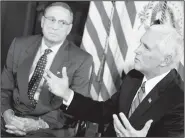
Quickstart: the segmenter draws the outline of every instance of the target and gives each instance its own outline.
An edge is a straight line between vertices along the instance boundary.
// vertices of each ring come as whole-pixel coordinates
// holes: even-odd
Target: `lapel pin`
[[[60,74],[59,70],[57,73],[58,74]]]
[[[151,103],[152,101],[151,97],[150,99],[149,97],[148,102]]]

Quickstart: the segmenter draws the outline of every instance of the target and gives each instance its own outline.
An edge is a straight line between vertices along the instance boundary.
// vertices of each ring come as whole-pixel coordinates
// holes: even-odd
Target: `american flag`
[[[145,25],[150,24],[151,20],[151,16],[156,14],[157,17],[157,12],[153,10],[160,1],[91,1],[90,4],[89,11],[87,19],[84,30],[83,38],[81,47],[93,56],[94,64],[94,76],[90,93],[94,100],[104,101],[111,97],[111,95],[115,93],[118,90],[121,83],[121,78],[122,72],[126,73],[133,68],[134,59],[135,55],[134,51],[138,46],[140,42],[141,37],[145,31]],[[182,33],[184,22],[183,13],[183,9],[184,3],[172,2],[168,2],[167,4],[173,10],[175,6],[177,7],[174,16],[182,14],[182,16],[175,18],[178,22],[180,27],[181,34],[183,35],[183,31]],[[184,65],[184,57],[183,57],[179,67],[179,72],[183,79]],[[98,81],[97,78],[101,76],[98,76],[98,73],[101,69],[101,63],[105,61],[102,69],[103,73],[102,74],[102,81]]]

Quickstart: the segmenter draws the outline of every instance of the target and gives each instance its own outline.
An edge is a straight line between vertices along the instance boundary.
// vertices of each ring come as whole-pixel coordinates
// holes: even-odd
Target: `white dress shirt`
[[[143,100],[155,86],[155,85],[163,79],[170,71],[169,71],[165,73],[164,73],[149,80],[148,81],[144,75],[144,77],[142,83],[145,81],[146,81],[145,86],[145,93],[142,99]],[[71,103],[73,99],[74,95],[74,91],[72,90],[71,89],[71,94],[67,102],[63,100],[63,104],[65,104],[68,108]],[[140,88],[139,88],[133,100],[135,99],[138,92]]]
[[[30,71],[29,80],[29,82],[33,74],[36,67],[37,63],[42,55],[44,54],[45,50],[49,48],[50,50],[51,48],[52,52],[47,55],[47,63],[45,69],[45,70],[49,70],[53,61],[53,60],[57,53],[60,47],[62,46],[63,42],[54,46],[53,46],[50,48],[49,47],[45,45],[44,39],[42,38],[41,46],[39,48],[36,55],[31,68]],[[34,99],[37,100],[39,99],[39,97],[43,83],[44,83],[44,78],[42,78],[39,85],[37,90],[34,96]]]
[[[147,80],[145,76],[144,77],[142,83],[142,85],[144,81],[145,82],[146,80],[145,87],[145,92],[142,98],[142,101],[150,92],[157,84],[159,82],[167,75],[170,71],[167,72],[162,74],[151,79]],[[135,99],[137,94],[141,88],[142,87],[140,87],[137,92],[133,100]]]

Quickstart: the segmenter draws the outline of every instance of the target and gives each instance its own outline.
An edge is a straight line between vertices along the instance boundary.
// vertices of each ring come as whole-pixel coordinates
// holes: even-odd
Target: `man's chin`
[[[140,69],[141,69],[139,65],[135,64],[134,65],[134,69],[138,71],[140,71]]]
[[[58,40],[54,39],[48,39],[50,43],[57,44],[61,42],[62,41],[60,41],[57,39]]]

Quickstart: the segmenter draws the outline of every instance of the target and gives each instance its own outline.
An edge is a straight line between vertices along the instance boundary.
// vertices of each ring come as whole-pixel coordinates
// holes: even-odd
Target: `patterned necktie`
[[[129,118],[135,110],[141,102],[145,92],[145,85],[146,81],[144,82],[143,82],[135,98],[132,103],[129,113]]]
[[[42,55],[37,63],[36,67],[32,76],[29,82],[28,87],[28,96],[30,100],[32,106],[35,107],[37,103],[38,102],[34,99],[34,95],[38,87],[43,76],[47,61],[47,55],[53,51],[50,49],[46,49],[43,55]]]

